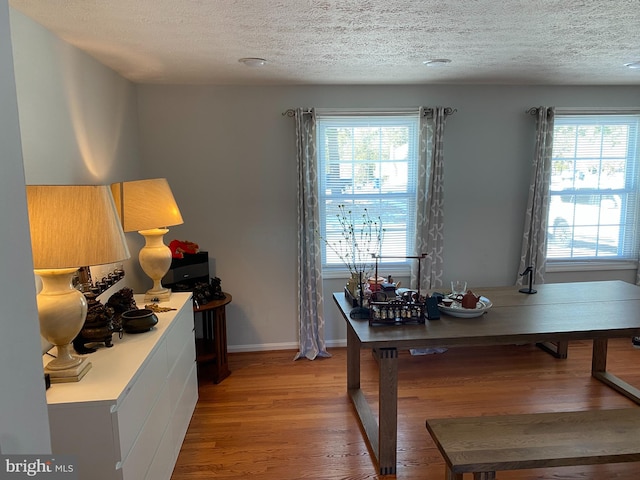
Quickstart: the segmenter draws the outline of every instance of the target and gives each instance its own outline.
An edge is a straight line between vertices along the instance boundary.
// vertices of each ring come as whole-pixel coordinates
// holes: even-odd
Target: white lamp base
[[[81,363],[77,366],[61,370],[50,369],[45,365],[44,372],[50,375],[50,383],[68,383],[80,381],[91,368],[92,365],[87,358],[79,357],[75,357],[81,359]]]
[[[146,243],[139,253],[139,261],[143,271],[153,280],[153,287],[145,293],[145,301],[160,302],[170,300],[171,290],[162,286],[161,281],[168,271],[171,265],[172,257],[170,248],[164,244],[163,237],[169,230],[165,228],[156,228],[137,232],[145,238]]]
[[[156,290],[152,289],[148,290],[145,294],[144,301],[147,302],[162,302],[169,301],[171,294],[171,290],[167,288],[162,288],[164,289]]]
[[[72,278],[77,268],[68,269],[38,269],[34,272],[42,279],[43,285],[42,291],[37,295],[37,300],[41,334],[48,341],[57,347],[57,356],[45,366],[45,372],[49,374],[52,383],[74,382],[80,380],[90,368],[91,364],[86,357],[76,356],[71,343],[83,327],[87,311],[87,303],[84,295],[72,286]]]

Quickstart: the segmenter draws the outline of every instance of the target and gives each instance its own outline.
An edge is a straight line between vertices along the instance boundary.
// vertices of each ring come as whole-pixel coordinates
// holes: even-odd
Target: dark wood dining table
[[[572,340],[593,340],[592,376],[640,405],[640,391],[606,370],[608,338],[629,338],[640,335],[640,287],[621,281],[579,282],[536,285],[537,294],[523,294],[514,286],[502,287],[472,288],[473,292],[488,298],[493,306],[484,314],[475,318],[460,318],[441,314],[440,319],[426,320],[424,324],[371,326],[367,320],[353,319],[348,315],[352,307],[341,291],[332,295],[347,325],[347,390],[378,466],[379,473],[383,475],[396,474],[398,394],[398,350],[440,347],[534,343],[546,346],[550,344],[565,346]],[[371,349],[379,367],[378,416],[374,415],[360,387],[360,353],[361,349]]]

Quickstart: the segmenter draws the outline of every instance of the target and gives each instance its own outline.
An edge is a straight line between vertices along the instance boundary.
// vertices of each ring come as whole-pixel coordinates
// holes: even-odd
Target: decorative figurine
[[[135,301],[133,291],[131,288],[125,287],[113,294],[108,300],[106,305],[114,310],[114,327],[116,331],[121,332],[122,330],[122,321],[121,317],[124,312],[136,309],[138,308]]]
[[[92,353],[96,351],[96,348],[85,346],[89,343],[104,343],[107,348],[112,347],[112,335],[115,330],[113,319],[114,312],[112,308],[103,305],[92,292],[85,292],[84,294],[87,300],[87,313],[85,322],[82,329],[73,341],[74,349],[80,354]]]
[[[217,277],[213,277],[215,278],[211,278],[211,282],[212,292],[213,299],[224,299],[225,297],[221,287],[221,279]]]
[[[210,278],[210,283],[200,282],[195,284],[193,288],[193,301],[194,305],[198,306],[207,304],[210,300],[220,300],[226,298],[221,288],[221,282],[220,278],[216,277],[214,278]]]

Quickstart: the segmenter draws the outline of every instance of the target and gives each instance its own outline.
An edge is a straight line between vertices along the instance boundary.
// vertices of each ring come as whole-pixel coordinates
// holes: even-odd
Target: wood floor
[[[199,400],[171,480],[238,479],[255,478],[269,480],[310,479],[355,480],[385,478],[378,475],[346,393],[346,348],[330,349],[333,358],[293,361],[294,351],[230,354],[231,376],[218,385],[201,383]],[[590,377],[591,342],[571,342],[567,360],[558,360],[532,345],[518,345],[448,349],[445,353],[419,356],[402,351],[399,358],[398,447],[398,466],[396,478],[403,480],[444,480],[444,464],[425,428],[425,418],[620,408],[631,407],[634,403]],[[498,480],[518,479],[635,480],[640,477],[640,462],[609,465],[499,472]],[[609,341],[608,369],[632,385],[640,386],[640,349],[635,349],[627,339]],[[377,412],[377,368],[370,352],[362,352],[362,386]]]

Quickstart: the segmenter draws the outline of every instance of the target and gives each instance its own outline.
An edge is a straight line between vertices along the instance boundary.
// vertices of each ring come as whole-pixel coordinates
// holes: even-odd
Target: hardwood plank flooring
[[[293,361],[294,351],[229,354],[231,375],[218,385],[202,382],[199,389],[200,397],[171,480],[238,479],[253,478],[281,480],[308,479],[353,480],[394,478],[378,476],[346,392],[346,348],[330,349],[331,358]],[[399,354],[398,421],[398,466],[396,478],[402,480],[444,480],[444,462],[425,428],[425,418],[624,408],[636,404],[590,377],[592,341],[570,342],[568,360],[556,359],[533,345],[518,345],[453,348],[441,354],[413,356],[405,350]],[[636,480],[640,475],[640,462],[622,464],[499,472],[498,480],[586,480]],[[640,349],[632,348],[630,339],[609,341],[608,369],[634,386],[640,386]],[[361,383],[368,400],[377,412],[377,367],[370,351],[362,351]]]

